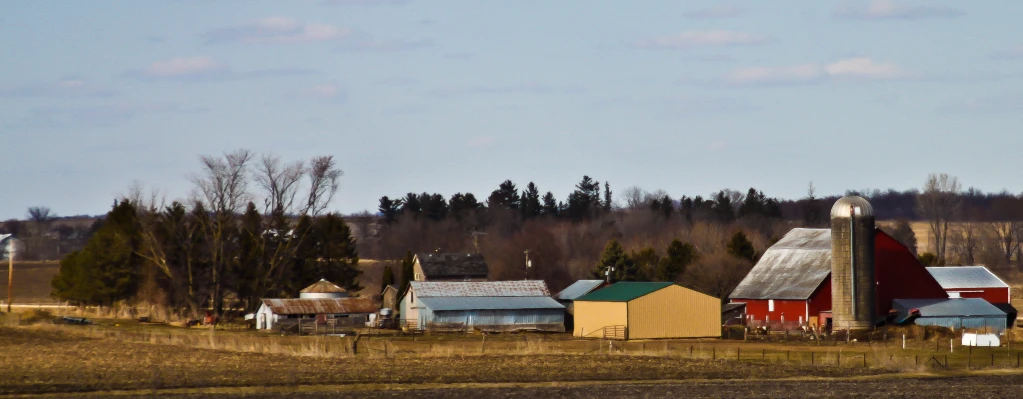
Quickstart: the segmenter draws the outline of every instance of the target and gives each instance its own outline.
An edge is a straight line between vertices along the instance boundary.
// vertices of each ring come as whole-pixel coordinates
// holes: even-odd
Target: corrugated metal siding
[[[527,296],[551,296],[543,280],[522,280],[518,281],[465,282],[440,282],[418,281],[410,282],[411,289],[418,297],[504,297]]]
[[[554,296],[558,300],[574,300],[588,293],[605,282],[604,280],[579,280],[574,283]]]
[[[301,299],[263,299],[263,304],[270,308],[276,314],[282,315],[289,314],[335,314],[358,313],[375,313],[378,309],[371,298],[347,298],[325,299]]]
[[[902,313],[907,312],[909,309],[918,308],[922,317],[973,316],[981,316],[1004,317],[1004,312],[982,299],[974,298],[962,298],[960,299],[899,299],[894,301],[895,305],[895,309]]]
[[[920,325],[932,325],[950,328],[957,330],[963,330],[961,329],[1001,332],[1006,328],[1006,317],[920,317],[915,320],[915,324]]]
[[[550,297],[425,297],[418,299],[422,304],[436,311],[471,310],[500,310],[523,309],[554,309],[563,310],[565,307]]]
[[[720,324],[721,303],[718,298],[676,285],[673,285],[628,302],[628,337],[632,339],[669,338],[720,337],[721,331]]]
[[[432,318],[427,322],[452,323],[467,323],[471,326],[479,325],[492,326],[523,324],[527,325],[538,324],[556,324],[564,322],[564,312],[556,309],[537,309],[533,310],[466,310],[436,311],[432,312]]]
[[[777,243],[768,249],[749,273],[729,296],[729,298],[762,299],[808,299],[831,272],[831,233],[829,229],[808,229],[798,228],[790,231]]]
[[[573,335],[579,337],[588,337],[595,338],[600,336],[595,333],[604,327],[619,325],[627,325],[628,321],[627,317],[628,307],[626,302],[574,302],[574,328]]]

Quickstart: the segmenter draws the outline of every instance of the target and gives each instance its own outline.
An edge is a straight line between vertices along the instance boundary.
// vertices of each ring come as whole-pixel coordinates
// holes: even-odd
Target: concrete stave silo
[[[833,328],[857,330],[870,329],[875,325],[876,317],[875,302],[876,298],[875,253],[874,247],[875,219],[873,210],[868,201],[858,196],[845,196],[837,201],[831,210],[832,264],[831,283]]]

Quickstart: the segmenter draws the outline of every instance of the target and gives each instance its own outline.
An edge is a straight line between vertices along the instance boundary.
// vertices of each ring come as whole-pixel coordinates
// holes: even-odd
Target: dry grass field
[[[43,261],[41,262],[15,262],[14,290],[13,301],[16,304],[20,303],[43,304],[56,303],[57,301],[50,296],[51,288],[50,283],[59,270],[59,261]],[[7,262],[3,261],[0,265],[0,301],[6,303],[9,271]]]

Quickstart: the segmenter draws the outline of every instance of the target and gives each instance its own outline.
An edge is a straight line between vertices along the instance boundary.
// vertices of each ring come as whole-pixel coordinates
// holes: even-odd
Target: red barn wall
[[[876,290],[876,303],[878,315],[885,316],[892,307],[892,300],[897,299],[914,299],[947,298],[948,296],[944,290],[910,251],[909,249],[881,230],[877,230],[875,236],[875,263],[877,283]]]
[[[948,292],[960,292],[960,296],[963,298],[981,298],[992,304],[999,303],[1010,303],[1010,297],[1009,288],[1003,287],[996,287],[994,288],[981,288],[959,289],[949,289]]]

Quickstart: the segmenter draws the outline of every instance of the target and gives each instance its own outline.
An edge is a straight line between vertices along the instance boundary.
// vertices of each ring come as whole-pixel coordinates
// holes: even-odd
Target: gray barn
[[[1006,313],[984,300],[977,298],[948,298],[946,299],[897,299],[893,301],[893,307],[898,313],[898,320],[908,320],[913,319],[916,325],[932,325],[945,327],[957,330],[963,329],[984,332],[1002,332],[1006,327]]]
[[[429,282],[413,281],[399,302],[402,323],[408,328],[437,331],[447,330],[452,331],[475,330],[495,332],[500,331],[519,331],[526,330],[564,332],[564,306],[552,299],[544,282],[537,280],[481,282]]]

